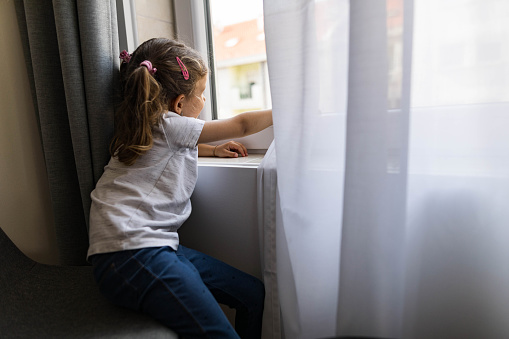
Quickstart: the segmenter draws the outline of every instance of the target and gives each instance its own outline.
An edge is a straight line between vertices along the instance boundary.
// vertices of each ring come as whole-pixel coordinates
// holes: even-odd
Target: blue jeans
[[[260,339],[264,297],[265,291],[261,281],[220,261],[199,252],[180,245],[177,252],[168,247],[149,248],[94,255],[90,259],[94,267],[94,275],[101,291],[114,304],[146,313],[164,324],[185,338],[256,338]],[[217,302],[236,309],[235,331]]]

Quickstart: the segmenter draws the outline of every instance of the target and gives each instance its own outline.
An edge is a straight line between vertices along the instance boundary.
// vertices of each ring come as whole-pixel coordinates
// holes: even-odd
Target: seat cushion
[[[44,265],[34,262],[30,269],[18,270],[9,275],[0,268],[0,288],[0,332],[2,338],[140,338],[178,338],[174,332],[152,319],[142,314],[115,306],[108,302],[100,293],[92,275],[92,267],[72,267]],[[7,283],[12,278],[12,284]]]

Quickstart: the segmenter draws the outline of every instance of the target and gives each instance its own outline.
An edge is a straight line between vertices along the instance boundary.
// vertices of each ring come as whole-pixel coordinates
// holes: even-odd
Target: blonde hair
[[[133,165],[138,157],[152,148],[153,142],[152,128],[161,120],[163,113],[171,109],[177,97],[182,94],[189,96],[194,92],[196,83],[208,74],[208,68],[198,52],[180,42],[163,38],[154,38],[143,43],[134,51],[129,62],[121,64],[120,73],[122,100],[115,114],[115,130],[113,139],[110,145],[110,154],[126,165]],[[150,73],[147,67],[139,65],[146,60],[150,61],[157,70],[154,74]],[[184,77],[183,72],[176,57],[178,56],[187,69],[189,76],[188,81]]]

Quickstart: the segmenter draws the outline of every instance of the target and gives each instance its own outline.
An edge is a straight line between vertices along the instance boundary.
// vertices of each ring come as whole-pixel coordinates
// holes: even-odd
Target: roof
[[[239,59],[259,55],[264,55],[266,52],[263,20],[260,16],[260,18],[234,24],[222,27],[214,27],[214,47],[215,59],[218,61],[222,61],[232,59]]]
[[[221,27],[213,26],[215,60],[220,64],[224,64],[249,63],[245,60],[256,60],[265,59],[266,50],[263,17]],[[403,0],[388,0],[386,7],[388,13],[387,24],[389,31],[398,28],[402,28],[403,20]],[[327,18],[334,13],[327,11],[329,1],[335,0],[327,0],[316,3],[317,32],[318,36],[324,35],[330,28],[331,19],[325,20],[319,20],[319,18]]]

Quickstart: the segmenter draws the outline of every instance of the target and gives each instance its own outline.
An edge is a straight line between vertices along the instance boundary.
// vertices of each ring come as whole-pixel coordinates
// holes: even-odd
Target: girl
[[[103,294],[115,304],[147,313],[184,337],[199,338],[260,338],[264,295],[264,285],[257,279],[206,255],[180,245],[177,230],[191,213],[190,197],[194,189],[197,177],[197,155],[226,156],[248,155],[245,146],[231,141],[214,147],[202,143],[244,136],[261,131],[272,124],[272,110],[245,113],[226,120],[205,122],[197,118],[204,106],[207,67],[197,52],[179,42],[161,38],[150,40],[140,45],[132,55],[123,52],[120,73],[122,101],[115,117],[115,133],[110,147],[111,159],[91,196],[89,261],[94,265],[94,274]],[[217,302],[236,308],[235,332]]]

